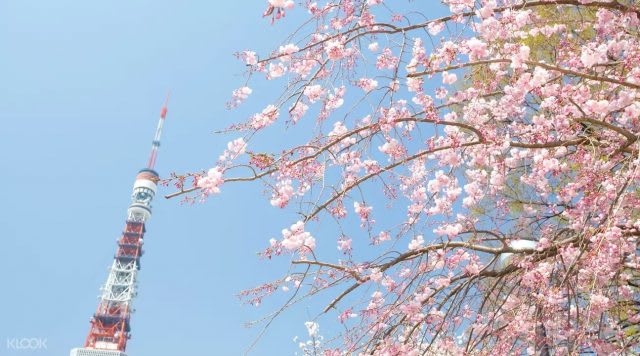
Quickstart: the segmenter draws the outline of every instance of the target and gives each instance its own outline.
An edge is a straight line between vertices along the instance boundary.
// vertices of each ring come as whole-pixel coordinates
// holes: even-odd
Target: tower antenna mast
[[[152,170],[154,169],[160,144],[160,140],[164,123],[168,109],[167,108],[170,97],[170,93],[168,93],[163,106],[162,107],[160,113],[160,119],[159,119],[154,139],[152,142],[152,147],[150,155],[147,166],[148,169]]]

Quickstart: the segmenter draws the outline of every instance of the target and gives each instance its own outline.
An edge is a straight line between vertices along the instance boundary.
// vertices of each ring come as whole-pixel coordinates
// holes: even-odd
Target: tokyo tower
[[[140,268],[140,259],[143,253],[143,239],[145,231],[145,224],[151,215],[151,203],[157,191],[158,173],[154,170],[162,131],[167,111],[168,96],[161,110],[160,116],[147,166],[138,172],[133,186],[132,201],[127,211],[127,217],[124,229],[118,241],[116,253],[105,284],[102,291],[96,312],[91,318],[89,332],[83,347],[71,349],[70,356],[126,356],[125,352],[131,329],[130,322],[133,299],[136,295],[137,281],[137,274]]]

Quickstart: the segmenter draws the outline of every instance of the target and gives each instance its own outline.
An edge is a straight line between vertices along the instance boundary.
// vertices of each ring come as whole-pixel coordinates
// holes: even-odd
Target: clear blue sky
[[[101,2],[0,0],[0,155],[2,195],[0,210],[0,267],[3,285],[0,295],[0,355],[66,355],[72,347],[81,346],[116,247],[115,241],[123,227],[133,179],[146,162],[160,107],[169,88],[173,94],[158,163],[160,175],[211,167],[227,140],[210,133],[266,104],[258,99],[242,111],[230,113],[223,106],[231,91],[242,84],[242,67],[232,54],[251,46],[263,51],[285,38],[287,23],[272,26],[260,17],[264,1],[105,1]],[[255,256],[282,227],[291,222],[291,217],[270,207],[266,199],[252,199],[256,204],[241,203],[262,192],[260,185],[225,187],[225,194],[201,206],[184,206],[175,201],[156,199],[154,215],[148,225],[144,255],[128,353],[133,356],[218,355],[241,354],[259,330],[244,328],[243,323],[266,314],[270,309],[240,305],[235,293],[285,272],[284,262],[266,263]],[[274,354],[269,350],[296,350],[291,337],[304,334],[305,313],[294,312],[277,323],[256,350],[256,354]],[[36,352],[7,350],[6,338],[39,337],[46,338],[48,350]],[[257,223],[247,224],[247,216],[261,216]]]
[[[183,172],[209,168],[228,140],[211,132],[262,109],[270,100],[254,97],[240,111],[230,112],[223,108],[232,90],[242,85],[242,66],[231,54],[247,48],[264,53],[280,44],[296,21],[285,21],[272,26],[260,16],[267,1],[175,1],[153,0],[85,2],[69,1],[0,0],[0,157],[2,198],[0,208],[0,274],[3,284],[0,295],[0,355],[67,355],[70,348],[83,345],[100,288],[105,280],[124,221],[134,175],[145,165],[162,100],[169,89],[173,93],[157,168],[163,177],[172,171]],[[157,197],[152,218],[148,224],[145,247],[128,352],[129,356],[240,355],[260,330],[244,328],[243,323],[268,314],[285,296],[280,296],[261,308],[240,305],[236,293],[286,273],[286,258],[267,263],[256,256],[279,231],[296,220],[294,215],[271,208],[260,184],[224,187],[224,193],[202,205],[186,206]],[[255,355],[292,354],[298,349],[291,337],[306,334],[303,323],[314,314],[305,306],[299,306],[278,319],[255,349]],[[48,349],[35,352],[7,350],[6,338],[46,338]],[[335,249],[334,236],[330,248]]]

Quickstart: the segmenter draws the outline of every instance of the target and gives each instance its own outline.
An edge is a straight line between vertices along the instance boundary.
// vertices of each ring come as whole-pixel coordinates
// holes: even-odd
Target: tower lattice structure
[[[160,144],[160,139],[167,111],[167,101],[162,108],[149,159],[146,168],[140,170],[135,179],[132,195],[132,201],[127,210],[127,217],[124,229],[118,240],[116,253],[108,275],[107,280],[103,287],[97,309],[90,322],[90,329],[83,348],[71,349],[71,356],[126,356],[125,352],[127,343],[130,338],[131,324],[132,302],[137,292],[137,274],[141,267],[140,262],[143,251],[145,224],[152,214],[152,208],[151,203],[156,194],[159,175],[154,169]]]

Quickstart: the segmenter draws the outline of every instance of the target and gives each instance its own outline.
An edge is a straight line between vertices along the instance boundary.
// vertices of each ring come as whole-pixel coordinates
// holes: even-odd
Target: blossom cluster
[[[638,4],[628,1],[442,0],[449,15],[431,19],[410,11],[392,12],[393,3],[377,0],[305,3],[299,10],[292,1],[268,0],[265,15],[280,20],[286,12],[308,17],[301,28],[272,52],[259,56],[251,50],[238,54],[249,72],[282,89],[269,105],[242,124],[231,126],[244,137],[230,142],[216,166],[198,178],[197,187],[206,194],[218,193],[228,168],[249,166],[247,180],[264,181],[268,204],[279,209],[295,209],[304,218],[282,231],[282,239],[272,239],[264,256],[287,254],[297,256],[292,267],[296,287],[308,297],[330,296],[326,312],[334,312],[345,331],[326,345],[321,337],[302,344],[300,349],[332,355],[349,353],[404,354],[516,354],[633,353],[640,343],[634,333],[640,323],[638,269],[640,165],[640,40],[633,30],[640,25]],[[252,138],[275,130],[281,114],[289,113],[292,128],[272,143],[278,147],[274,153],[245,153]],[[253,93],[246,84],[233,92],[230,106],[236,107]],[[288,290],[290,282],[265,285],[264,291]],[[310,339],[318,335],[316,323],[307,324]],[[322,239],[311,236],[316,226],[322,227]]]

